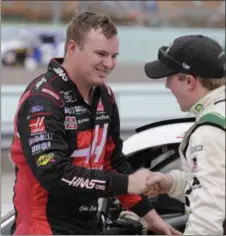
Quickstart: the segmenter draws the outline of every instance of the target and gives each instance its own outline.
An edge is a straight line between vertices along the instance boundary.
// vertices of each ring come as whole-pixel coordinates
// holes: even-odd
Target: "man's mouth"
[[[99,70],[101,69],[96,69],[98,73],[101,77],[105,77],[108,76],[109,72],[110,71]]]

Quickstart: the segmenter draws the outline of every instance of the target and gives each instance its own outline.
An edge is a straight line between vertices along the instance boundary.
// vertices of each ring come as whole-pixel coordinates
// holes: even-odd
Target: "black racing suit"
[[[135,212],[141,217],[153,208],[149,200],[139,196],[127,194],[128,180],[128,174],[132,172],[130,165],[126,162],[122,152],[122,141],[120,137],[120,125],[118,111],[111,88],[105,85],[96,87],[92,96],[92,106],[88,105],[82,97],[75,83],[70,79],[65,70],[61,67],[62,59],[52,59],[49,64],[47,72],[41,75],[30,83],[20,98],[18,109],[15,117],[14,136],[11,151],[11,155],[16,167],[16,178],[13,201],[16,212],[16,218],[13,230],[14,234],[94,234],[98,232],[96,217],[98,198],[117,195],[124,207]]]

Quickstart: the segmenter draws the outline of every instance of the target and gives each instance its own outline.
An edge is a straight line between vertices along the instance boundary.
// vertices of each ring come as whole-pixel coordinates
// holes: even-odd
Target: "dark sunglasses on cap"
[[[182,63],[177,60],[173,57],[167,53],[168,46],[167,48],[167,46],[163,46],[159,49],[158,54],[158,60],[169,65],[169,66],[173,68],[171,69],[177,70],[181,72],[183,72],[190,71],[191,67],[187,64],[186,63]]]

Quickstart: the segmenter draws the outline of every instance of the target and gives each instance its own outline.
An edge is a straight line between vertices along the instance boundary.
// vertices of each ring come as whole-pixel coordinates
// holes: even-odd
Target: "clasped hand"
[[[129,176],[128,193],[133,194],[143,194],[150,197],[154,197],[159,194],[162,193],[167,193],[172,185],[173,181],[172,177],[169,175],[165,175],[161,173],[157,172],[151,172],[150,170],[146,169],[142,169],[137,171]],[[181,235],[181,233],[165,222],[163,220],[156,212],[154,209],[150,211],[142,218],[148,223],[148,228],[154,232],[158,234],[171,235]]]
[[[155,197],[160,194],[167,193],[168,193],[169,190],[173,183],[173,177],[169,175],[163,174],[159,172],[151,172],[150,170],[146,169],[140,169],[133,174],[129,176],[129,180],[128,191],[131,194],[143,194],[149,197]]]

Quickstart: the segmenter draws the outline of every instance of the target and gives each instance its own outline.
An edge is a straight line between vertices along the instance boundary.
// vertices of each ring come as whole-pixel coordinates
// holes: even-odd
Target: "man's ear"
[[[72,39],[68,41],[67,48],[67,52],[70,54],[74,54],[78,51],[79,47],[77,43],[73,40]]]
[[[195,89],[197,85],[197,81],[193,75],[186,75],[186,79],[188,87],[188,90],[191,91],[195,90]]]

